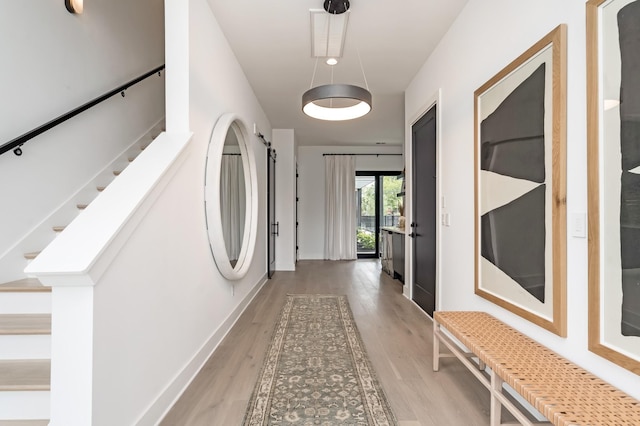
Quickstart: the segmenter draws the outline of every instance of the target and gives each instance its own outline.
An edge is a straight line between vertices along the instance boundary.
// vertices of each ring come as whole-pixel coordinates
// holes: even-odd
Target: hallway
[[[298,263],[296,272],[278,272],[263,288],[192,383],[161,424],[167,426],[240,425],[277,318],[287,293],[321,293],[346,294],[367,350],[400,425],[404,426],[447,425],[488,425],[489,394],[475,378],[455,359],[445,360],[439,373],[432,372],[432,339],[431,320],[403,296],[401,284],[381,271],[378,260],[360,260],[351,262],[302,261]]]

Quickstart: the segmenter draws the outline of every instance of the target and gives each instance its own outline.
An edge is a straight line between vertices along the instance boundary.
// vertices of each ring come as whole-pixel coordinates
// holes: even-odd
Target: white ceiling
[[[293,128],[299,145],[372,145],[378,142],[401,144],[404,139],[404,91],[468,0],[351,0],[350,14],[343,57],[334,68],[334,82],[365,86],[358,58],[359,51],[369,88],[373,96],[373,109],[366,117],[344,122],[325,122],[306,117],[301,110],[301,95],[310,88],[315,61],[311,56],[310,25],[309,9],[322,9],[324,0],[208,0],[258,99],[274,128]],[[330,67],[319,60],[313,86],[330,83]]]

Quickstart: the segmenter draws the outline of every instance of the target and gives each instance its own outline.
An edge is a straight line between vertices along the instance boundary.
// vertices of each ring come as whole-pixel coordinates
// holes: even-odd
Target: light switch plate
[[[442,213],[441,216],[441,225],[444,226],[449,227],[450,225],[450,214],[448,213]]]
[[[571,235],[576,238],[586,238],[586,213],[576,212],[571,214]]]

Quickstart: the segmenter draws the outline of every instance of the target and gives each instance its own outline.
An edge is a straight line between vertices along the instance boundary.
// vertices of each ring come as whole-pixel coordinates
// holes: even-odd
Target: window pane
[[[396,227],[398,226],[398,218],[401,216],[400,211],[403,200],[403,197],[398,197],[398,193],[401,193],[402,179],[395,176],[381,176],[381,183],[382,199],[380,217],[380,225],[383,227],[387,226]]]
[[[356,176],[356,200],[357,206],[356,210],[357,218],[357,253],[375,253],[375,238],[376,234],[375,223],[375,176]]]

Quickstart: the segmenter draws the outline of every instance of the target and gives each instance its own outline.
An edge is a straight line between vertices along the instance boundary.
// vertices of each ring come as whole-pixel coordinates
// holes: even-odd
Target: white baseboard
[[[255,286],[229,315],[186,365],[139,419],[135,424],[138,426],[146,426],[157,425],[166,415],[198,374],[204,365],[226,336],[246,309],[268,280],[266,273]]]
[[[276,262],[275,272],[282,271],[294,271],[296,270],[295,263],[287,262],[288,263],[277,264]]]

